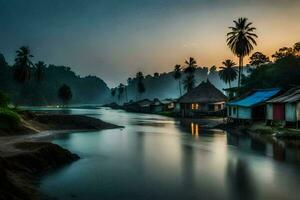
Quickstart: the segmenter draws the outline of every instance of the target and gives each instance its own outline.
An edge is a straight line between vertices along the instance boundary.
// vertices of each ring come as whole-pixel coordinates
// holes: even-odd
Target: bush
[[[10,130],[16,128],[20,125],[21,119],[19,115],[15,112],[9,109],[5,108],[0,108],[0,129],[5,130]]]

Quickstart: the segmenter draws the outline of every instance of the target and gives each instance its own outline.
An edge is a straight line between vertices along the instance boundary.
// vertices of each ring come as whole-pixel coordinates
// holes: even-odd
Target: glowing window
[[[194,110],[198,110],[199,108],[199,104],[196,103],[194,104],[195,103],[191,104],[191,109]]]

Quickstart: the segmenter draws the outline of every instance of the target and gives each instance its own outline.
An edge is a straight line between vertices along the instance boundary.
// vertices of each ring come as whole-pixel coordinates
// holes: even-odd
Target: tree
[[[269,57],[260,52],[256,52],[251,55],[249,64],[257,67],[263,64],[269,63],[270,62]]]
[[[195,86],[195,79],[193,75],[190,75],[188,74],[183,82],[184,86],[184,89],[188,92],[192,90]]]
[[[154,78],[158,78],[159,77],[159,73],[157,72],[154,73]]]
[[[231,82],[235,80],[237,77],[237,70],[233,67],[237,64],[232,61],[233,60],[228,59],[224,61],[223,60],[222,65],[224,66],[220,67],[219,73],[220,79],[224,81],[224,82],[229,84],[229,88],[231,88]]]
[[[31,65],[32,67],[33,65],[33,64],[30,59],[31,58],[34,56],[30,54],[30,50],[29,47],[23,46],[21,47],[16,52],[17,55],[16,55],[14,67],[14,78],[17,82],[21,83],[25,83],[26,81],[30,80]]]
[[[40,61],[39,62],[35,64],[35,78],[37,82],[41,82],[42,81],[44,77],[44,73],[46,66],[46,64],[44,62]]]
[[[189,60],[186,60],[185,63],[187,66],[184,70],[185,73],[187,74],[185,79],[184,82],[184,87],[187,91],[188,92],[192,90],[194,88],[195,84],[195,79],[194,74],[196,70],[197,64],[195,59],[191,57],[190,56]]]
[[[267,88],[276,87],[285,89],[289,89],[290,86],[295,86],[300,85],[300,57],[296,56],[288,56],[280,59],[273,63],[266,64],[254,69],[252,73],[248,76],[246,78],[244,81],[242,91],[246,92],[250,91],[256,88]]]
[[[111,91],[111,95],[113,99],[114,102],[114,98],[116,94],[116,88],[112,88]]]
[[[294,49],[290,47],[283,47],[281,48],[272,55],[272,59],[273,57],[275,61],[276,61],[285,57],[292,56],[294,55]]]
[[[194,73],[196,70],[197,65],[196,60],[192,57],[190,57],[189,60],[185,60],[185,63],[187,66],[184,70],[185,73],[190,74],[194,74]]]
[[[144,78],[144,76],[142,72],[138,72],[136,75],[137,83],[137,91],[139,94],[141,100],[141,95],[146,91],[145,86],[143,82]]]
[[[181,97],[182,96],[181,87],[181,80],[180,80],[182,76],[182,72],[181,69],[182,71],[181,65],[177,64],[174,66],[174,72],[173,76],[175,80],[178,80],[179,93]]]
[[[217,68],[214,64],[210,69],[210,73],[216,73],[217,72]]]
[[[71,88],[68,85],[64,84],[59,88],[58,93],[58,97],[62,102],[64,106],[67,105],[72,98],[73,95],[72,94]]]
[[[121,83],[120,83],[118,87],[118,96],[119,102],[122,98],[125,90],[125,85]]]
[[[231,31],[227,33],[227,44],[231,50],[239,59],[238,81],[238,86],[240,89],[241,81],[241,76],[243,64],[243,60],[245,56],[249,55],[252,50],[254,49],[253,45],[257,45],[255,38],[259,37],[253,32],[257,29],[254,27],[252,27],[252,23],[250,21],[248,24],[248,19],[246,18],[239,18],[236,22],[236,20],[233,21],[235,26],[233,27],[228,27]]]
[[[298,43],[295,43],[293,48],[294,52],[295,55],[299,55],[300,51],[300,42],[296,42]]]

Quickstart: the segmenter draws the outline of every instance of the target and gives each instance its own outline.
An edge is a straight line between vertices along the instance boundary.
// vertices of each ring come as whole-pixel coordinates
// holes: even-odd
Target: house
[[[126,106],[124,106],[125,110],[131,112],[135,112],[150,113],[151,111],[151,107],[150,107],[152,103],[152,101],[148,99],[144,99],[136,102],[133,102],[129,104],[126,104]]]
[[[150,106],[150,109],[151,113],[159,113],[164,111],[164,105],[159,99],[155,98],[152,102]]]
[[[175,99],[165,99],[161,101],[162,103],[163,105],[164,103],[164,111],[166,111],[179,112],[180,110],[180,106],[177,100]]]
[[[300,85],[289,90],[283,94],[272,99],[268,101],[267,102],[267,123],[269,124],[270,122],[279,121],[284,122],[286,127],[287,126],[293,125],[298,127],[299,129],[300,121]]]
[[[227,115],[229,119],[238,120],[264,120],[266,117],[266,101],[279,94],[280,90],[281,89],[275,88],[271,88],[273,89],[263,89],[253,90],[253,91],[238,99],[231,101],[226,104],[227,106]]]
[[[209,81],[205,82],[203,80],[203,82],[189,92],[180,97],[178,101],[180,104],[180,111],[182,116],[185,117],[192,117],[201,115],[214,114],[218,113],[219,112],[224,109],[225,102],[228,98],[219,90],[212,84]]]

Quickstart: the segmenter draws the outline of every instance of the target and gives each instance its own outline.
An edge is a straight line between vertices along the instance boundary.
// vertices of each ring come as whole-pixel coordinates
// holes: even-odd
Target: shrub
[[[5,130],[10,130],[16,128],[20,125],[21,119],[19,115],[15,112],[9,109],[5,108],[0,108],[0,129]]]

